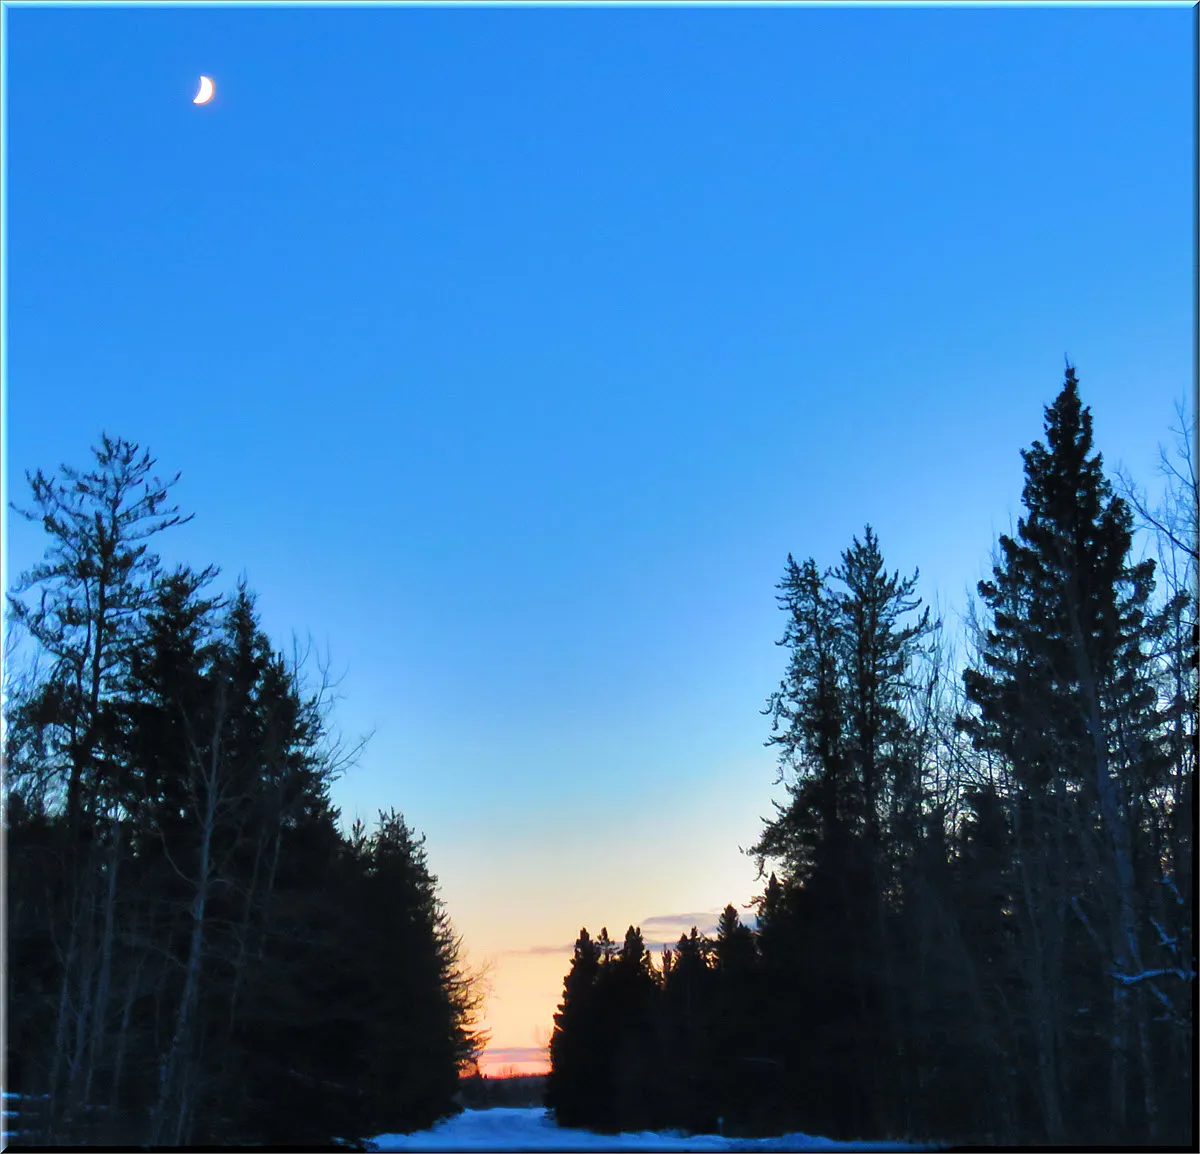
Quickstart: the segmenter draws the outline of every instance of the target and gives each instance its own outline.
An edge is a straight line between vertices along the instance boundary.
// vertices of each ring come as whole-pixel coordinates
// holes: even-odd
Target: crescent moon
[[[199,90],[197,94],[193,99],[193,103],[199,105],[204,104],[211,100],[215,91],[213,82],[208,76],[201,76]]]

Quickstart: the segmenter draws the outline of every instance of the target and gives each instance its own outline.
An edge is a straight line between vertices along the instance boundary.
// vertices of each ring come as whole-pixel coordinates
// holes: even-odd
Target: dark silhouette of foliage
[[[167,485],[148,477],[154,461],[135,445],[103,438],[93,474],[30,478],[38,513],[52,539],[46,562],[19,580],[9,603],[41,661],[9,686],[6,740],[9,942],[8,1005],[19,1008],[9,1021],[7,1090],[36,1097],[38,1138],[44,1142],[177,1145],[359,1143],[372,1133],[417,1130],[454,1111],[460,1069],[480,1047],[473,1025],[479,999],[429,869],[424,844],[394,811],[380,815],[377,829],[342,832],[329,789],[347,759],[329,735],[326,682],[308,690],[301,667],[276,652],[260,626],[254,596],[243,583],[228,599],[206,593],[216,570],[163,569],[145,542],[185,518],[163,507]],[[21,598],[40,588],[36,606]]]
[[[898,1137],[980,1144],[1192,1143],[1194,950],[1192,924],[1196,682],[1194,464],[1170,472],[1182,487],[1161,511],[1142,515],[1158,535],[1168,591],[1156,599],[1154,561],[1132,561],[1132,515],[1107,482],[1071,366],[1046,416],[1046,439],[1025,451],[1025,511],[1015,537],[1002,536],[992,579],[978,586],[984,615],[956,699],[939,629],[915,595],[916,579],[887,574],[877,537],[869,526],[830,571],[788,557],[777,600],[787,615],[785,675],[766,706],[787,794],[749,852],[774,868],[756,901],[753,927],[726,906],[713,943],[696,932],[682,937],[638,998],[616,998],[611,945],[569,980],[604,1013],[559,1015],[551,1077],[573,1123],[611,1130],[656,1125],[743,1135],[804,1131],[841,1139]],[[596,1065],[562,1061],[577,1045]]]
[[[1187,595],[1182,591],[1159,613],[1152,609],[1155,561],[1131,564],[1132,514],[1104,476],[1101,455],[1093,451],[1091,413],[1080,401],[1075,370],[1068,365],[1062,391],[1046,412],[1046,440],[1024,451],[1026,511],[1015,538],[1002,536],[993,580],[979,583],[991,620],[981,647],[982,666],[965,670],[966,693],[977,709],[968,726],[978,748],[999,756],[1012,777],[1008,809],[1016,845],[1021,891],[1014,911],[1025,947],[1018,954],[1037,1070],[1036,1093],[1045,1140],[1058,1144],[1072,1129],[1071,1114],[1103,1084],[1108,1116],[1092,1114],[1097,1129],[1086,1140],[1180,1133],[1181,1119],[1168,1120],[1158,1103],[1162,1086],[1173,1099],[1181,1090],[1178,1054],[1157,1059],[1190,1036],[1190,999],[1195,966],[1177,948],[1190,927],[1178,906],[1161,898],[1173,880],[1161,864],[1170,834],[1161,817],[1180,750],[1172,747],[1169,711],[1162,709],[1162,642]]]
[[[575,946],[571,967],[564,981],[563,1001],[554,1017],[554,1029],[550,1042],[552,1068],[547,1080],[546,1103],[563,1126],[589,1125],[597,1116],[598,1084],[602,1063],[598,1047],[599,1020],[597,1012],[595,992],[602,962],[601,950],[583,927]]]

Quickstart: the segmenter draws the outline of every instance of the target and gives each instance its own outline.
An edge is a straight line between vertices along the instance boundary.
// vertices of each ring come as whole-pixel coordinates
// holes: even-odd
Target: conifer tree
[[[781,779],[795,773],[795,780],[789,783],[790,805],[776,805],[777,818],[767,823],[754,851],[761,860],[770,857],[783,863],[790,878],[800,880],[819,868],[818,856],[835,852],[858,814],[857,797],[849,778],[843,738],[844,688],[841,665],[843,645],[834,598],[812,558],[799,567],[789,553],[777,601],[788,616],[783,638],[777,643],[790,649],[787,674],[763,711],[772,717],[772,732],[767,744],[780,747]]]
[[[61,774],[68,829],[73,832],[94,812],[102,790],[96,753],[104,722],[103,709],[119,680],[152,591],[159,562],[147,543],[158,533],[192,519],[164,506],[179,475],[165,483],[151,473],[156,461],[136,443],[104,435],[92,451],[97,466],[86,474],[64,464],[57,479],[38,470],[27,477],[34,505],[28,508],[10,507],[27,521],[42,523],[50,538],[44,561],[22,575],[7,598],[12,622],[28,633],[51,663],[29,707],[35,709],[38,729],[53,728],[54,770]],[[27,603],[22,595],[37,589],[43,593],[36,608]],[[10,747],[8,763],[22,764],[18,753]],[[26,711],[16,711],[17,734],[26,735],[18,721]]]
[[[458,939],[439,900],[421,839],[393,811],[370,836],[360,828],[343,837],[328,789],[346,756],[328,741],[326,680],[312,693],[262,631],[253,595],[243,583],[228,603],[205,592],[215,570],[163,569],[148,551],[147,538],[183,519],[164,506],[167,486],[148,475],[154,461],[128,443],[104,438],[93,474],[65,469],[61,482],[32,476],[37,514],[51,536],[46,561],[24,577],[11,597],[38,659],[31,676],[7,681],[4,820],[9,856],[8,1005],[18,1007],[6,1042],[10,1088],[45,1102],[34,1128],[45,1145],[362,1143],[369,1132],[422,1128],[453,1110],[458,1069],[477,1052],[475,977],[461,964]],[[36,607],[19,600],[39,584],[44,595]]]
[[[760,1098],[770,1076],[766,1068],[773,1064],[760,1043],[756,1028],[758,960],[754,937],[750,928],[742,923],[736,908],[730,904],[725,907],[718,922],[714,953],[715,964],[714,1031],[713,1046],[716,1057],[715,1077],[718,1083],[719,1107],[725,1133],[750,1128],[761,1114]]]
[[[659,1044],[664,1075],[661,1081],[667,1124],[693,1132],[713,1132],[719,1115],[714,1093],[713,1052],[713,1000],[710,944],[694,925],[689,934],[681,934],[673,953],[670,971],[664,975],[660,1012]]]
[[[595,1074],[598,1064],[596,1032],[595,993],[603,956],[599,945],[591,939],[586,928],[582,928],[575,944],[571,966],[564,980],[563,999],[554,1018],[554,1028],[550,1042],[551,1069],[547,1078],[546,1105],[553,1113],[561,1126],[586,1125],[596,1114]]]
[[[660,1113],[654,1102],[656,1064],[654,1060],[654,1016],[658,991],[657,978],[639,927],[629,925],[619,955],[601,979],[600,992],[605,1020],[613,1029],[608,1047],[612,1058],[613,1101],[609,1125],[614,1129],[637,1131],[651,1129],[661,1121]]]
[[[883,1132],[897,1124],[911,1093],[904,1041],[905,996],[900,963],[908,944],[897,940],[904,881],[918,852],[924,804],[919,755],[908,703],[914,691],[912,670],[924,639],[934,631],[927,608],[906,624],[903,619],[921,608],[914,592],[917,579],[887,573],[876,534],[868,524],[863,540],[854,538],[837,568],[822,575],[811,559],[800,566],[789,556],[778,599],[789,620],[781,643],[790,649],[788,673],[766,707],[774,722],[769,743],[781,747],[781,775],[788,783],[789,805],[779,807],[751,852],[782,865],[788,883],[802,887],[804,917],[822,945],[801,947],[811,958],[806,980],[829,996],[803,1014],[823,1051],[826,1070],[842,1069],[833,1082],[848,1096],[861,1081],[874,1126]],[[848,1104],[833,1123],[835,1137],[848,1126]],[[829,1016],[835,1000],[845,1009],[839,1020]],[[830,578],[843,584],[843,590],[830,588]]]
[[[117,768],[103,750],[117,726],[115,710],[121,682],[153,591],[160,562],[148,543],[158,533],[189,520],[165,502],[177,477],[165,483],[151,473],[156,461],[136,444],[104,435],[92,451],[96,467],[86,473],[64,464],[57,478],[38,471],[28,476],[33,504],[27,508],[11,507],[27,521],[41,524],[50,538],[43,561],[21,576],[7,597],[11,622],[35,645],[37,675],[7,704],[5,761],[10,780],[45,799],[65,816],[58,850],[63,856],[63,957],[50,1063],[45,1075],[52,1118],[79,1114],[91,1092],[92,1059],[106,1028],[110,1005],[118,886],[124,852],[122,821],[112,779]],[[24,597],[37,591],[36,605]]]
[[[1150,612],[1154,562],[1130,563],[1131,514],[1104,476],[1101,455],[1093,450],[1091,410],[1081,404],[1075,370],[1068,365],[1062,390],[1046,412],[1046,438],[1025,451],[1024,513],[1015,537],[1002,536],[993,578],[978,587],[992,617],[983,652],[984,668],[965,671],[966,692],[979,711],[973,734],[978,746],[998,753],[1011,769],[1015,789],[1011,802],[1026,949],[1023,954],[1034,1031],[1040,1105],[1046,1140],[1064,1140],[1070,1110],[1092,1090],[1095,1068],[1107,1068],[1109,1114],[1104,1129],[1113,1136],[1158,1131],[1157,1083],[1153,1057],[1153,1007],[1166,1002],[1177,1015],[1190,994],[1166,984],[1172,976],[1150,962],[1154,947],[1147,889],[1162,877],[1143,848],[1149,796],[1166,773],[1165,727],[1157,705],[1153,642],[1161,627]],[[1094,1032],[1081,1038],[1073,1022],[1080,983],[1110,973],[1089,1007]]]

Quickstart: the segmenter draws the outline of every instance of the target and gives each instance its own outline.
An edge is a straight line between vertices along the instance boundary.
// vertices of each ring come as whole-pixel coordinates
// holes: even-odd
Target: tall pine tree
[[[599,1059],[597,1035],[598,1022],[595,1010],[595,993],[602,962],[601,948],[591,938],[586,928],[582,928],[575,945],[571,966],[564,980],[563,1000],[554,1016],[554,1028],[550,1042],[551,1069],[547,1079],[546,1104],[554,1113],[561,1126],[587,1125],[596,1114],[595,1098]]]
[[[1151,612],[1154,562],[1131,563],[1132,520],[1125,502],[1113,494],[1094,446],[1091,413],[1081,402],[1075,370],[1068,366],[1062,391],[1045,413],[1046,440],[1025,451],[1024,513],[1015,537],[1002,536],[993,578],[978,587],[991,616],[983,647],[983,668],[965,671],[967,696],[979,709],[973,735],[978,747],[999,755],[1011,774],[1010,819],[1017,845],[1017,884],[1024,946],[1022,955],[1044,1136],[1053,1143],[1081,1134],[1074,1123],[1103,1076],[1108,1110],[1093,1136],[1122,1140],[1160,1135],[1158,1087],[1167,1071],[1156,1069],[1154,1018],[1164,1002],[1178,1013],[1191,994],[1168,986],[1175,977],[1150,961],[1156,950],[1149,898],[1162,873],[1144,845],[1151,795],[1166,775],[1165,727],[1157,703],[1154,639],[1165,623]],[[1082,1032],[1075,1023],[1083,1014],[1091,1025]]]

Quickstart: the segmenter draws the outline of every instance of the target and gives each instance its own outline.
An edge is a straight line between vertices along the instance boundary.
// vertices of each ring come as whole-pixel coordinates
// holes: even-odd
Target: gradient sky
[[[20,504],[24,469],[85,462],[101,428],[150,446],[194,522],[160,540],[164,559],[220,564],[226,588],[244,571],[278,643],[309,633],[343,676],[336,721],[348,737],[375,730],[361,761],[334,789],[347,819],[395,805],[421,831],[470,962],[491,965],[489,1069],[519,1064],[545,1043],[578,927],[666,939],[756,892],[754,864],[742,855],[778,792],[762,706],[785,666],[774,587],[789,551],[829,565],[870,520],[890,568],[922,570],[919,591],[954,615],[1020,508],[1021,462],[1072,357],[1105,459],[1152,483],[1158,448],[1193,380],[1194,9],[618,8],[6,8],[7,487]],[[41,556],[41,532],[9,515],[7,575]],[[217,84],[210,106],[191,104],[201,73]]]

